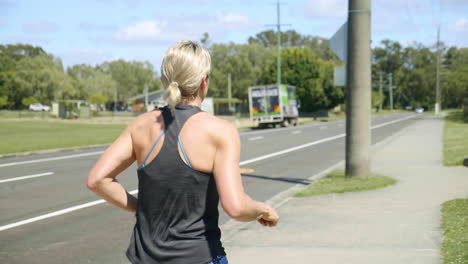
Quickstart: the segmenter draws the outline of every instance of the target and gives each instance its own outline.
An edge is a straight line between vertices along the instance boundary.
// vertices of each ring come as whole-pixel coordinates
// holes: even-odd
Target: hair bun
[[[170,83],[170,86],[175,87],[177,87],[178,89],[179,85],[177,82],[173,81]]]

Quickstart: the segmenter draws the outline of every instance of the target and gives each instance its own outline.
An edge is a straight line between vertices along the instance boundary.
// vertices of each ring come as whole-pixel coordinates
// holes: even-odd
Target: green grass
[[[117,138],[126,126],[123,124],[91,124],[38,121],[16,121],[0,120],[0,154],[2,154],[40,150],[80,146],[102,144],[110,143]]]
[[[468,263],[468,198],[463,199],[456,199],[445,202],[441,205],[442,218],[441,219],[441,225],[444,231],[444,239],[442,243],[441,253],[442,253],[444,264],[464,264]]]
[[[16,111],[1,110],[0,113],[0,119],[22,118],[47,118],[51,116],[50,112],[36,112],[25,110],[14,110]]]
[[[464,158],[468,158],[468,123],[464,123],[462,117],[462,111],[452,111],[448,113],[445,121],[444,144],[444,166],[455,166],[462,165]]]
[[[383,176],[376,175],[372,175],[367,177],[350,177],[352,178],[345,177],[345,170],[334,170],[328,174],[324,177],[315,182],[310,185],[304,190],[295,194],[294,197],[306,197],[311,196],[328,194],[335,193],[341,193],[363,191],[376,189],[386,187],[394,184],[397,182],[395,179]]]

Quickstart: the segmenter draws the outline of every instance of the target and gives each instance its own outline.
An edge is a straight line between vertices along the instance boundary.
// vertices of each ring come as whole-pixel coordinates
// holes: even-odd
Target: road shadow
[[[240,174],[244,177],[248,177],[266,180],[270,180],[275,181],[285,182],[293,184],[309,185],[311,182],[311,181],[307,179],[295,178],[291,178],[273,177],[263,176],[250,174],[242,173],[244,174]]]

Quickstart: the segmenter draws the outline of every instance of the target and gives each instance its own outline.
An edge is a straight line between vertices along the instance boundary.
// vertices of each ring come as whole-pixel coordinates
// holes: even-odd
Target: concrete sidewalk
[[[265,228],[256,223],[249,224],[223,242],[231,264],[258,263],[283,264],[297,263],[344,264],[374,264],[393,263],[417,264],[441,263],[440,248],[442,240],[442,231],[440,227],[440,204],[451,199],[468,197],[468,167],[442,167],[443,120],[439,118],[428,118],[407,127],[405,132],[391,140],[372,155],[372,167],[374,172],[398,179],[398,184],[386,188],[364,192],[318,196],[307,198],[293,198],[278,209],[281,220],[276,228]]]

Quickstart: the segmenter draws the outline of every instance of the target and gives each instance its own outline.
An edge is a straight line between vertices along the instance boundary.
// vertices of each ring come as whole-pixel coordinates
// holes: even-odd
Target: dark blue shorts
[[[228,261],[226,256],[219,256],[215,258],[210,262],[207,264],[228,264]]]

